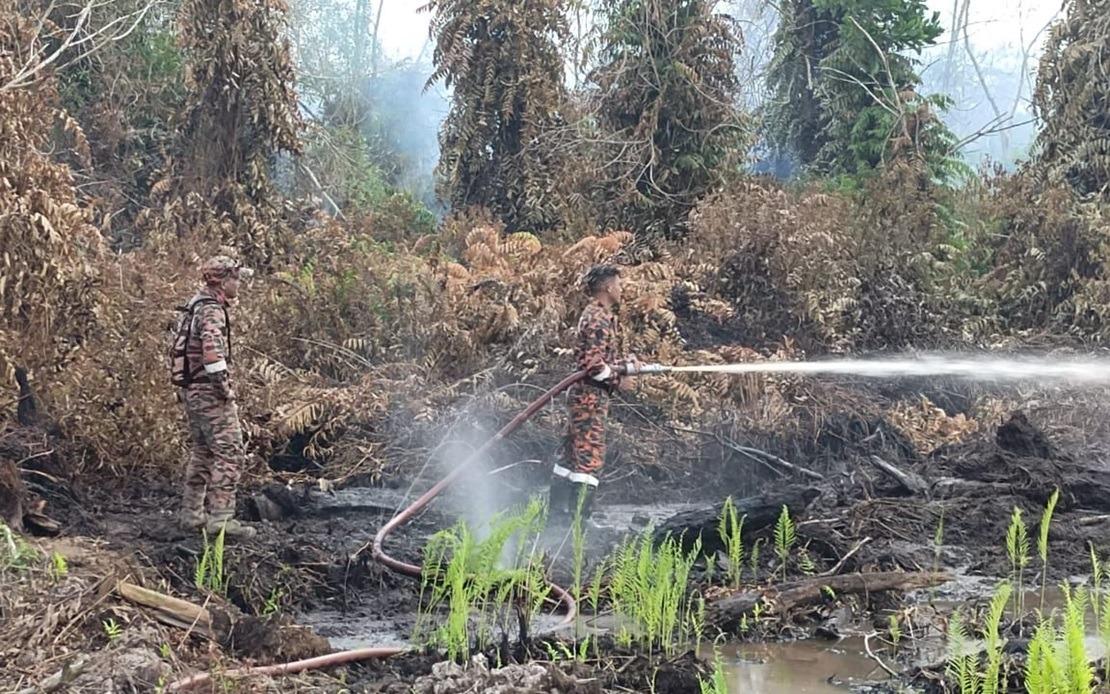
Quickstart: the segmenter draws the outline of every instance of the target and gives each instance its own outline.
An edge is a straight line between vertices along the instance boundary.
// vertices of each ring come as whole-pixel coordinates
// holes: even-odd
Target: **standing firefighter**
[[[238,296],[241,275],[248,276],[250,271],[239,266],[233,259],[223,255],[210,258],[202,267],[204,286],[179,310],[183,312],[171,355],[172,383],[181,389],[190,434],[190,453],[186,468],[181,516],[183,524],[190,529],[206,528],[210,534],[223,528],[228,537],[254,537],[255,529],[234,519],[236,489],[246,455],[229,366],[231,361],[231,326],[227,310],[228,303]]]
[[[605,427],[611,394],[622,387],[619,325],[615,311],[619,306],[621,291],[619,270],[610,264],[591,267],[584,279],[590,299],[579,320],[576,333],[575,354],[577,369],[587,371],[587,378],[572,387],[569,393],[569,426],[564,452],[565,467],[555,464],[550,491],[549,511],[554,520],[573,517],[581,498],[583,519],[588,518],[599,481],[597,476],[603,467],[606,452]]]

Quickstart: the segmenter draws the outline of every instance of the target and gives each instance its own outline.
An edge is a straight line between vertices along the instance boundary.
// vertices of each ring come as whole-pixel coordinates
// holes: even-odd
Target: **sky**
[[[986,51],[1017,43],[1023,32],[1026,43],[1060,8],[1060,0],[972,0],[969,21],[969,34],[976,49]],[[379,36],[386,54],[395,59],[417,57],[427,41],[429,13],[417,12],[428,0],[384,0]],[[949,26],[954,0],[928,0],[929,8],[940,12],[943,25]]]

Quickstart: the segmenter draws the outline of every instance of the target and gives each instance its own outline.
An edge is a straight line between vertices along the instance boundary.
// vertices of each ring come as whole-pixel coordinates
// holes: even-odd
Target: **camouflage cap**
[[[207,283],[219,282],[229,277],[248,278],[253,274],[252,270],[241,266],[237,261],[227,255],[218,255],[210,258],[203,263],[201,270],[203,279]]]

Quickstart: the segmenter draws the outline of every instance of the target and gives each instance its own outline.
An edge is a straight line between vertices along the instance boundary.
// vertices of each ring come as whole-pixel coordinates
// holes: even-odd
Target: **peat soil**
[[[1,602],[0,653],[0,691],[19,691],[86,659],[80,674],[68,676],[68,691],[153,691],[184,673],[287,660],[322,653],[338,646],[295,627],[296,615],[312,612],[358,613],[373,620],[382,644],[407,638],[418,606],[418,584],[373,562],[367,545],[378,527],[430,485],[428,478],[407,486],[371,486],[356,478],[340,489],[323,489],[309,480],[296,484],[244,483],[239,515],[256,520],[261,534],[249,542],[228,543],[226,601],[196,588],[193,575],[204,546],[200,537],[179,530],[172,514],[177,502],[176,479],[61,480],[55,456],[45,455],[36,469],[52,480],[36,488],[46,507],[36,506],[58,522],[57,538],[37,541],[42,553],[69,556],[68,577],[51,581],[49,567],[33,579],[7,568],[0,576],[8,594]],[[1110,481],[1103,444],[1058,441],[1019,411],[992,428],[923,456],[888,422],[832,418],[818,435],[822,466],[785,445],[772,451],[800,466],[821,469],[822,480],[785,471],[752,473],[754,463],[704,457],[702,470],[689,468],[690,450],[660,450],[652,466],[611,465],[597,501],[603,526],[591,531],[588,563],[606,555],[624,535],[666,520],[662,515],[705,508],[711,515],[725,496],[733,496],[742,508],[772,494],[797,490],[804,502],[792,511],[814,572],[946,571],[959,576],[1003,577],[1009,569],[1003,540],[1013,507],[1021,508],[1033,534],[1040,512],[1055,487],[1062,491],[1050,537],[1050,581],[1089,572],[1089,541],[1102,557],[1110,552]],[[656,692],[696,692],[695,679],[706,667],[690,653],[677,658],[650,659],[605,642],[596,667],[546,662],[549,651],[536,643],[526,651],[492,654],[468,676],[451,671],[436,654],[417,654],[284,680],[259,680],[253,690],[338,691],[345,686],[361,691],[423,691],[429,676],[459,679],[457,692],[503,683],[512,691],[552,691],[573,680],[582,691],[643,691],[654,678]],[[493,503],[506,504],[547,488],[543,465],[523,466],[489,477],[477,474],[391,536],[387,545],[394,556],[419,564],[421,549],[432,533]],[[125,578],[202,605],[218,606],[240,625],[217,645],[181,629],[167,627],[113,593],[114,581]],[[825,634],[835,639],[839,606],[826,603],[783,615],[746,638],[776,638]],[[899,596],[868,595],[852,608],[856,620],[900,604]],[[569,575],[570,551],[563,551],[551,572],[557,581]],[[756,571],[762,581],[775,569],[771,551]],[[769,537],[770,527],[753,528],[747,542]],[[508,673],[489,663],[527,663]],[[711,526],[686,527],[709,538]],[[513,679],[535,677],[532,690]]]

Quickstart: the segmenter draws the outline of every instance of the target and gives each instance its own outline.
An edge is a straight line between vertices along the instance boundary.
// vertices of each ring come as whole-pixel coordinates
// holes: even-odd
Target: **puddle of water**
[[[310,627],[323,637],[327,638],[333,649],[340,650],[373,647],[408,647],[410,643],[407,633],[401,633],[393,621],[375,619],[369,615],[330,609],[322,609],[301,615],[298,622]]]
[[[866,653],[862,638],[848,638],[838,642],[807,640],[777,643],[725,644],[719,647],[718,653],[723,663],[730,691],[757,694],[843,694],[851,686],[888,680],[888,676]],[[714,654],[708,650],[700,654],[711,662]]]

